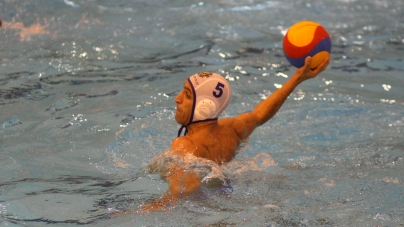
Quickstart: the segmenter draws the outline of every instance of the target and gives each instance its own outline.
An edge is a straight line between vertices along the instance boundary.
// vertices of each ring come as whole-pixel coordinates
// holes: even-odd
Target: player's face
[[[191,86],[187,80],[184,84],[183,89],[180,93],[176,96],[175,101],[177,105],[176,107],[176,111],[175,118],[178,123],[182,125],[187,125],[190,121],[192,110],[193,103],[193,99],[194,95],[192,91]]]

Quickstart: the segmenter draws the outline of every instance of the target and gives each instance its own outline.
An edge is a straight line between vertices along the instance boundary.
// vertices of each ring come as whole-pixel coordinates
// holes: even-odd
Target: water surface
[[[201,1],[114,1],[74,0],[36,1],[4,0],[0,2],[0,16],[3,21],[0,41],[0,226],[70,226],[79,225],[102,226],[404,226],[404,144],[403,139],[404,117],[404,65],[403,61],[404,41],[404,3],[398,0],[278,1],[241,0]],[[223,115],[231,117],[251,109],[263,98],[275,91],[295,70],[283,56],[282,37],[291,25],[300,20],[312,20],[322,24],[332,36],[332,59],[329,68],[316,78],[299,85],[275,117],[254,132],[249,141],[240,150],[235,160],[220,169],[230,184],[222,187],[204,187],[200,193],[184,199],[169,211],[149,214],[135,214],[113,219],[109,216],[118,210],[133,210],[146,201],[159,197],[169,186],[157,175],[147,174],[143,169],[152,158],[167,149],[176,135],[178,127],[174,119],[174,100],[187,76],[200,71],[212,71],[227,76],[233,88],[233,100]]]

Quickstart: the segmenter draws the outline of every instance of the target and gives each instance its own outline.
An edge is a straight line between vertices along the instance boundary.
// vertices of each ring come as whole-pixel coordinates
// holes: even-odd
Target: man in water
[[[218,74],[206,72],[200,73],[193,75],[184,83],[183,90],[179,93],[175,99],[177,106],[175,116],[176,121],[182,126],[178,134],[178,138],[174,139],[169,150],[170,154],[185,158],[190,155],[192,156],[209,160],[214,162],[219,165],[231,161],[235,156],[239,145],[248,138],[255,128],[263,124],[272,118],[295,88],[302,82],[308,79],[315,77],[327,67],[329,63],[329,58],[325,59],[316,69],[310,70],[311,57],[306,57],[304,66],[296,70],[292,77],[281,87],[264,100],[257,105],[253,111],[244,113],[232,118],[228,118],[218,119],[218,117],[228,105],[230,101],[231,91],[229,83],[223,77]],[[201,184],[201,176],[195,172],[184,167],[181,163],[171,162],[166,170],[166,179],[169,183],[169,190],[160,198],[142,205],[141,209],[144,211],[158,211],[167,209],[172,205],[181,197],[186,196],[198,190]],[[185,128],[185,136],[180,136],[183,128]],[[149,167],[153,171],[154,166]]]

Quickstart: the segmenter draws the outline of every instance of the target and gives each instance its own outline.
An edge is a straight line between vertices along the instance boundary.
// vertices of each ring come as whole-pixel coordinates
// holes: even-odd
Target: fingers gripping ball
[[[288,31],[284,37],[283,42],[283,47],[284,53],[288,61],[294,66],[298,68],[302,67],[304,64],[306,56],[311,56],[312,60],[310,66],[311,70],[315,68],[324,60],[324,58],[328,57],[331,51],[331,40],[329,35],[327,31],[320,24],[310,21],[301,21],[291,26]]]

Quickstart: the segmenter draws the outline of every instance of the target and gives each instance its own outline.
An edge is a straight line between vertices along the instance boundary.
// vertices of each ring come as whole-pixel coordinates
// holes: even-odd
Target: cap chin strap
[[[188,125],[196,123],[210,121],[218,120],[218,118],[212,118],[214,119],[209,119],[196,121],[189,123],[191,124],[186,125],[181,125],[180,129],[178,131],[178,136],[176,137],[180,137],[183,130],[185,128],[184,136],[188,134],[188,130],[187,126],[190,126]]]
[[[184,137],[188,132],[187,126],[183,125],[181,125],[180,129],[178,131],[178,136],[176,137],[180,137],[183,130],[185,127]]]

